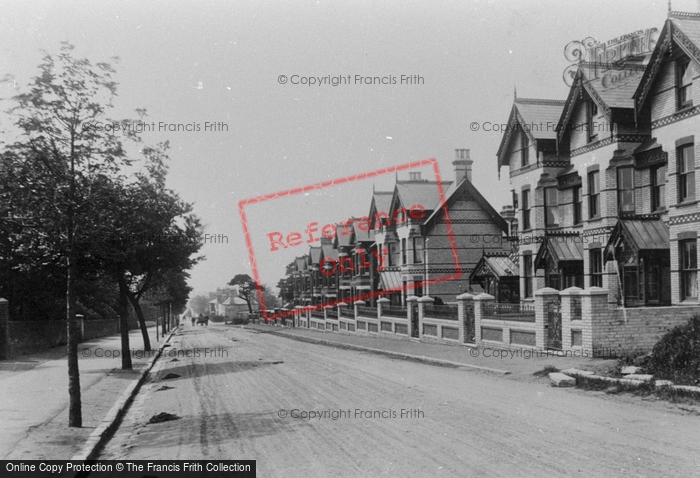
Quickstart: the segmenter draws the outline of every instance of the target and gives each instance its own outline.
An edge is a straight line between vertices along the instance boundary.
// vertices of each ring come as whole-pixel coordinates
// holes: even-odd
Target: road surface
[[[528,383],[464,369],[433,366],[376,355],[305,343],[255,331],[213,324],[208,327],[186,327],[166,357],[160,361],[152,381],[143,388],[114,438],[106,445],[100,459],[257,459],[258,477],[460,476],[700,476],[700,416],[660,402],[631,401],[578,390],[550,388],[546,382]],[[178,416],[177,420],[148,424],[149,418],[163,411]],[[310,419],[300,418],[311,411],[326,414]],[[180,377],[165,378],[170,373]]]

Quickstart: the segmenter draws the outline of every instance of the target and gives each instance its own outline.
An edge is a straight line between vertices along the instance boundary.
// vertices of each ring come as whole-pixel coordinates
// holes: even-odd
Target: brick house
[[[533,291],[545,287],[561,290],[574,285],[585,289],[599,287],[608,290],[608,302],[628,307],[655,306],[697,302],[697,225],[700,220],[695,171],[697,160],[693,134],[700,126],[700,88],[693,88],[693,82],[700,74],[700,14],[670,12],[652,53],[631,58],[621,63],[578,69],[566,101],[515,99],[508,125],[497,154],[499,167],[508,165],[519,226],[520,292],[523,299],[532,297]],[[536,129],[539,124],[557,126]]]

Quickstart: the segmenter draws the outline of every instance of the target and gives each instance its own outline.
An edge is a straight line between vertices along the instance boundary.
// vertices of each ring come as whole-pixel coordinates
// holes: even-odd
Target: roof
[[[380,283],[382,290],[386,291],[392,289],[399,290],[403,288],[403,284],[400,271],[380,271]]]
[[[337,260],[339,258],[338,251],[338,250],[334,248],[332,244],[322,244],[321,248],[322,248],[323,257],[325,258]]]
[[[477,264],[470,276],[470,281],[489,275],[500,277],[519,277],[519,272],[518,267],[510,258],[507,254],[484,254],[484,255]]]
[[[662,58],[671,46],[671,40],[686,54],[700,64],[700,13],[679,12],[671,11],[657,40],[656,45],[639,84],[633,96],[635,100],[635,110],[637,114],[641,111],[651,91],[651,87],[663,63]]]
[[[307,269],[307,256],[305,255],[301,257],[298,257],[295,259],[296,267],[298,271],[302,271]]]
[[[612,108],[619,109],[634,109],[635,104],[634,96],[643,77],[646,63],[650,55],[646,55],[643,62],[636,62],[630,61],[619,64],[614,67],[616,71],[624,72],[624,78],[622,73],[617,73],[616,78],[622,78],[613,83],[607,75],[602,75],[596,78],[588,78],[584,70],[584,66],[579,67],[575,76],[558,123],[559,130],[558,135],[559,142],[573,130],[568,127],[575,108],[584,98],[581,90],[585,90],[588,95],[597,105],[600,111],[603,112],[609,122],[612,118]]]
[[[549,257],[557,264],[564,262],[576,262],[583,261],[583,241],[581,236],[577,234],[568,234],[564,235],[546,235],[535,258],[534,265],[536,269],[546,268],[545,263]]]
[[[371,243],[375,241],[374,234],[374,230],[372,229],[363,230],[357,223],[359,218],[352,218],[355,222],[354,232],[355,234],[355,243],[359,243],[362,242],[367,243]],[[368,221],[364,227],[369,228],[370,222]]]
[[[409,181],[397,181],[395,186],[394,197],[398,196],[402,206],[408,209],[415,205],[419,205],[429,212],[437,208],[440,203],[441,197],[437,181],[419,180]],[[452,181],[442,181],[442,185],[443,193],[452,183]],[[394,203],[394,198],[392,198],[391,212],[393,213]]]
[[[623,243],[629,247],[635,252],[653,250],[668,250],[670,247],[670,240],[668,230],[661,219],[653,218],[646,219],[620,219],[612,232],[609,240],[606,246],[606,261],[608,256],[614,257],[616,249]]]
[[[548,129],[546,126],[548,122],[554,125],[561,115],[564,105],[564,100],[534,99],[516,98],[514,104],[518,112],[526,124],[531,125],[543,125],[543,127],[530,127],[530,133],[536,139],[556,139],[556,133],[553,127]]]
[[[532,125],[525,129],[531,141],[556,139],[556,133],[555,126],[560,118],[565,104],[563,100],[516,98],[513,104],[506,129],[501,139],[497,154],[499,168],[506,165],[508,147],[514,131],[521,131],[524,125]]]
[[[374,191],[373,194],[372,203],[370,207],[370,217],[373,213],[373,210],[380,212],[388,213],[391,207],[391,200],[393,195],[393,191]]]
[[[309,251],[309,255],[311,264],[319,264],[321,260],[322,252],[322,248],[319,246],[310,246]]]
[[[337,248],[346,247],[352,247],[354,244],[354,219],[350,218],[347,222],[344,222],[345,226],[341,224],[336,224],[336,234]]]
[[[504,232],[508,232],[508,226],[505,220],[481,194],[471,182],[465,177],[460,184],[449,192],[445,198],[448,210],[465,192],[474,197],[476,201],[491,218],[496,225]],[[437,219],[444,214],[443,203],[440,203],[423,223],[426,232],[430,229]]]
[[[586,87],[595,89],[605,104],[611,108],[634,108],[634,103],[633,96],[643,76],[643,66],[640,62],[639,64],[629,63],[624,68],[620,68],[625,72],[626,77],[612,85],[610,81],[605,75],[587,81]],[[595,99],[595,95],[591,95]]]

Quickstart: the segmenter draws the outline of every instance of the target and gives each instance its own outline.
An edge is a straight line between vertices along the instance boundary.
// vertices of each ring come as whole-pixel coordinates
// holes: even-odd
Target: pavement
[[[321,331],[312,329],[256,324],[244,326],[263,332],[284,336],[292,339],[394,356],[395,357],[447,366],[458,366],[500,375],[513,379],[530,381],[538,379],[533,375],[549,366],[562,370],[573,368],[593,371],[598,373],[607,371],[618,362],[614,359],[602,359],[589,357],[559,356],[564,352],[550,351],[538,351],[533,349],[513,350],[500,349],[496,344],[492,346],[448,345],[419,342],[415,340],[397,339]]]
[[[140,329],[131,331],[129,336],[133,370],[121,370],[121,344],[119,334],[84,342],[79,345],[79,362],[83,426],[79,428],[68,428],[68,377],[65,347],[59,347],[39,353],[25,355],[9,360],[0,361],[0,459],[57,459],[66,460],[82,453],[89,441],[94,447],[98,442],[92,435],[105,427],[104,419],[116,419],[113,408],[128,398],[124,393],[136,393],[134,387],[154,361],[160,346],[164,344],[163,338],[156,342],[155,326],[148,329],[153,352],[145,353]]]

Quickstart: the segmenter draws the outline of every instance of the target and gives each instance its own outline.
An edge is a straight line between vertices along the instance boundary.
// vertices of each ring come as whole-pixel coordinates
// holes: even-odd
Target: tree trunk
[[[129,346],[128,313],[128,288],[124,279],[120,277],[118,281],[119,285],[119,314],[120,324],[122,368],[124,370],[132,370],[132,365],[131,356]]]
[[[75,307],[74,280],[73,276],[74,272],[74,261],[72,247],[70,247],[67,259],[67,273],[66,292],[67,314],[67,340],[68,372],[69,412],[69,427],[82,427],[81,396],[80,380],[78,358],[78,334],[75,313]]]
[[[162,336],[164,339],[166,332],[166,323],[165,306],[163,305],[161,305],[162,323]]]
[[[138,300],[133,293],[127,291],[127,296],[137,316],[139,324],[143,339],[144,349],[146,351],[151,351],[150,339],[149,337],[144,315],[142,309]]]

